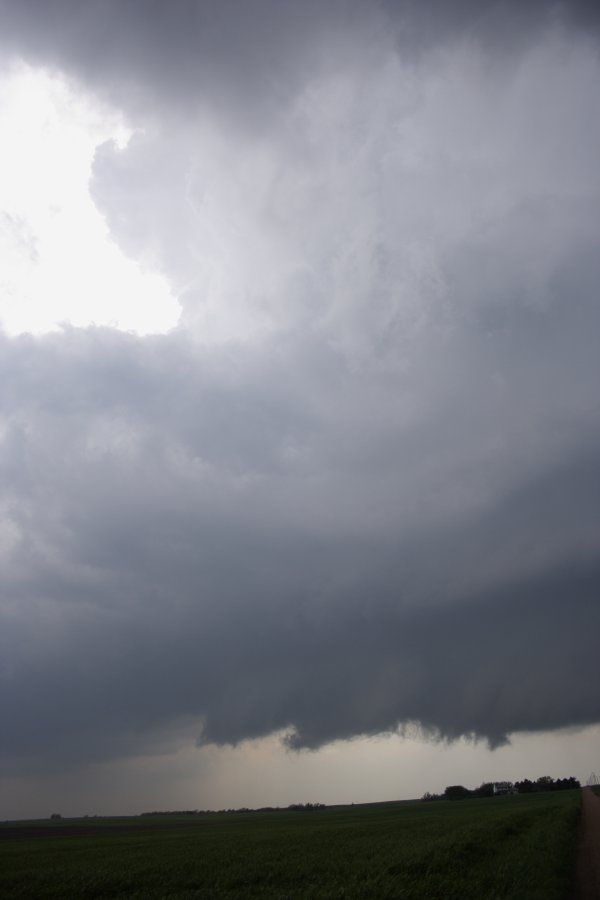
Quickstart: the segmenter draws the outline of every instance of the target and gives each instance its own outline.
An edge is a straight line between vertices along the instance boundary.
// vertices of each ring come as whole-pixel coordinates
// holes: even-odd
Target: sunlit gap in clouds
[[[88,193],[94,155],[100,145],[110,141],[122,151],[134,132],[117,111],[95,101],[55,74],[18,63],[0,78],[0,259],[0,325],[9,335],[50,332],[65,324],[83,327],[94,323],[140,334],[165,333],[178,323],[180,307],[164,275],[141,267],[138,263],[125,257],[111,237],[107,225]]]

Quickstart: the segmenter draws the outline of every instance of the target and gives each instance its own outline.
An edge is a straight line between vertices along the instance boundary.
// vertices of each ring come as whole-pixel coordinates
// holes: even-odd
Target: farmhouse
[[[496,782],[492,783],[493,792],[494,796],[499,795],[515,794],[518,793],[516,788],[512,782],[504,781]]]

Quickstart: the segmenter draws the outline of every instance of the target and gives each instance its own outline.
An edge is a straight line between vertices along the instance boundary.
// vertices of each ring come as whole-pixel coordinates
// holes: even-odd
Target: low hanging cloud
[[[35,23],[28,3],[3,3],[6,48],[36,62],[46,61],[114,102],[120,84],[125,113],[141,128],[123,150],[110,143],[98,147],[90,189],[122,249],[167,275],[183,307],[180,326],[168,334],[139,337],[97,327],[0,340],[0,494],[2,759],[8,771],[36,770],[160,749],[180,735],[229,744],[281,731],[296,749],[418,725],[433,735],[453,739],[466,734],[498,746],[514,732],[597,723],[600,439],[598,400],[600,141],[594,13],[583,4],[560,8],[537,4],[524,20],[509,3],[477,15],[471,4],[458,4],[446,22],[435,3],[419,14],[404,4],[309,6],[300,27],[288,5],[183,3],[140,19],[141,4],[49,4]],[[103,36],[116,35],[110,58],[104,54]]]

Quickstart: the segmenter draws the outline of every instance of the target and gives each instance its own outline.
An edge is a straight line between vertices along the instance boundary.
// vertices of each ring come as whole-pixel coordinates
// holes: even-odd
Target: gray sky
[[[598,18],[595,4],[499,3],[307,2],[45,2],[0,0],[0,80],[22,65],[59,77],[88,106],[123,116],[130,139],[97,141],[88,188],[117,248],[144,270],[162,275],[180,304],[180,319],[170,330],[143,334],[89,324],[36,333],[0,333],[0,706],[4,817],[51,813],[136,812],[139,808],[224,806],[313,799],[336,801],[416,795],[452,782],[552,774],[585,776],[598,762],[600,426],[599,411],[600,148]],[[0,192],[5,238],[35,265],[39,238]],[[84,272],[91,292],[101,272],[90,262]]]

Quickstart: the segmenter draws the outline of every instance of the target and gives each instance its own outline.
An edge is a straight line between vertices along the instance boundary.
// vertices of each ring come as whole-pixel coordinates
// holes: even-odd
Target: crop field
[[[0,895],[3,900],[45,898],[168,898],[174,900],[237,898],[360,898],[409,900],[564,900],[569,897],[574,875],[580,804],[580,791],[561,792],[456,801],[411,802],[335,807],[310,811],[247,812],[112,819],[86,819],[0,825]]]

